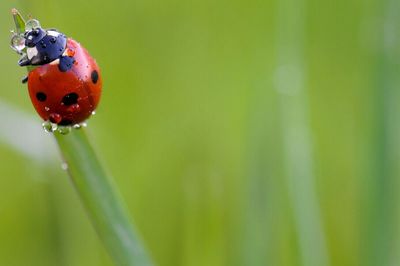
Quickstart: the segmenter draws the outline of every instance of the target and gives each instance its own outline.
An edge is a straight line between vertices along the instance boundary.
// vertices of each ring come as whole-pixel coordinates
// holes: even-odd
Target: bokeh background
[[[19,82],[26,70],[17,66],[18,56],[9,49],[9,31],[13,26],[10,10],[14,6],[24,14],[38,18],[44,27],[55,27],[81,42],[100,63],[104,82],[103,98],[96,115],[89,122],[88,133],[102,161],[117,183],[144,241],[159,266],[215,266],[302,265],[307,266],[352,265],[400,265],[400,21],[398,0],[346,0],[328,1],[306,0],[172,0],[22,1],[0,0],[0,35],[0,266],[70,266],[113,265],[98,239],[61,164],[57,149],[51,135],[41,131],[41,122],[30,103],[26,87]]]

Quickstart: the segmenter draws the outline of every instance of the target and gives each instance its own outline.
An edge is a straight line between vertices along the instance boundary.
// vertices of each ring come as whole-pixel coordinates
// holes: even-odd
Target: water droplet
[[[40,26],[40,22],[38,20],[34,19],[30,19],[26,22],[25,29],[27,31],[29,31],[33,29],[34,29],[42,27]]]
[[[54,124],[49,121],[46,121],[42,123],[42,126],[45,131],[49,133],[51,133],[55,131],[56,129],[57,131],[57,124]]]
[[[22,53],[22,51],[25,47],[25,38],[21,35],[19,35],[15,34],[14,36],[13,34],[11,41],[11,45],[12,49],[13,49],[18,53]]]
[[[45,109],[45,111],[49,111],[51,109],[47,106],[43,109]]]
[[[81,127],[81,125],[79,124],[74,124],[73,127],[75,129],[80,129]]]
[[[96,113],[96,111],[95,110],[91,112],[91,115],[95,115]]]
[[[68,164],[65,162],[64,161],[61,165],[62,170],[66,170],[64,171],[68,170]]]
[[[57,38],[53,37],[50,39],[50,41],[52,44],[56,43],[56,39]]]
[[[48,121],[46,121],[42,123],[42,126],[45,131],[51,133],[52,131],[52,126],[50,122]]]
[[[70,106],[67,108],[67,111],[72,113],[76,113],[80,111],[80,105],[78,104],[74,104]]]
[[[65,135],[71,132],[71,127],[69,126],[59,126],[57,130],[59,133]]]
[[[52,123],[56,123],[57,124],[61,122],[62,118],[62,116],[60,114],[56,113],[52,113],[49,115],[49,119]]]
[[[79,125],[81,125],[81,127],[87,127],[88,123],[87,125],[87,122],[83,122]]]

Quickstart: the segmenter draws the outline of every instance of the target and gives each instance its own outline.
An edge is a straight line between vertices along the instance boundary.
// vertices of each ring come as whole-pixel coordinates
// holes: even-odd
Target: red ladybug
[[[38,114],[45,120],[61,126],[75,125],[83,122],[93,113],[99,102],[101,94],[102,82],[99,68],[96,62],[81,45],[74,40],[55,30],[45,30],[39,26],[26,31],[23,36],[25,40],[26,53],[19,61],[19,66],[37,66],[30,70],[28,75],[22,82],[27,82],[30,98]]]

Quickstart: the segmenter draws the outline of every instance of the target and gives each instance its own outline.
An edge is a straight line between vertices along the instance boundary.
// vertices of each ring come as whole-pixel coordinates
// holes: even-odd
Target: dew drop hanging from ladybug
[[[11,44],[12,48],[22,56],[18,63],[19,65],[28,67],[28,75],[21,81],[27,84],[30,97],[34,107],[42,119],[56,128],[60,126],[73,126],[78,127],[93,114],[100,100],[102,85],[102,81],[99,68],[96,62],[89,54],[86,49],[73,39],[66,36],[55,29],[43,29],[37,20],[31,19],[25,23],[25,32],[19,32],[13,33]],[[19,15],[18,11],[13,10],[14,18]]]

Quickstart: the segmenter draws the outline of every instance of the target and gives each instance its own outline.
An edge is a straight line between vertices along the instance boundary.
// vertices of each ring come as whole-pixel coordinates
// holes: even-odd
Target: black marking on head
[[[93,70],[91,74],[91,79],[94,84],[96,84],[98,80],[99,76],[97,70]]]
[[[72,121],[68,119],[63,119],[57,124],[63,126],[71,125],[72,123]]]
[[[60,61],[58,67],[61,72],[65,72],[71,69],[72,68],[74,63],[75,63],[75,59],[72,57],[66,56],[62,56],[61,58],[60,56]]]
[[[77,103],[79,97],[77,93],[70,93],[66,95],[65,95],[62,100],[62,104],[67,105],[65,106],[69,106]]]
[[[46,94],[42,92],[38,92],[37,94],[36,92],[36,97],[38,101],[43,102],[47,99],[47,95]]]

